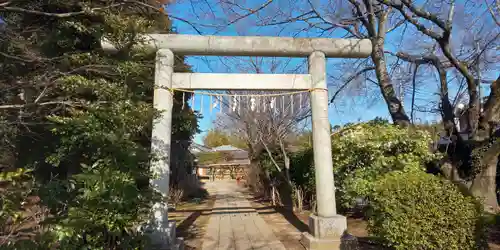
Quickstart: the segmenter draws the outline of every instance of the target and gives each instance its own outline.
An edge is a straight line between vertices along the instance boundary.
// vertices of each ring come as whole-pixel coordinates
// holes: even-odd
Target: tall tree
[[[125,0],[77,1],[20,0],[0,2],[0,15],[4,24],[1,31],[0,46],[1,93],[0,118],[2,141],[10,150],[1,158],[9,163],[1,167],[3,172],[18,169],[29,169],[35,172],[38,183],[29,195],[40,196],[43,206],[51,208],[53,220],[47,221],[52,244],[64,248],[85,248],[130,249],[144,247],[141,233],[137,232],[137,226],[147,222],[152,204],[156,199],[155,193],[147,183],[153,176],[149,170],[150,152],[151,120],[156,114],[152,102],[155,52],[133,47],[141,41],[136,34],[151,32],[171,33],[169,18],[159,11],[159,5],[148,0],[130,1]],[[197,115],[189,109],[181,110],[183,95],[175,95],[174,109],[178,109],[173,118],[173,141],[188,141],[197,130]],[[101,49],[100,42],[104,37],[118,48],[118,54],[108,54]],[[31,238],[26,242],[40,246],[29,245],[28,249],[50,249],[43,242]],[[176,71],[190,70],[179,57],[175,63]],[[187,147],[173,148],[175,155],[187,154]],[[13,239],[6,242],[18,250],[21,243]],[[177,172],[184,164],[172,164]]]
[[[498,95],[498,74],[495,70],[498,66],[498,59],[496,51],[498,47],[498,0],[478,1],[427,1],[422,3],[417,1],[361,0],[337,1],[333,0],[315,1],[257,1],[250,3],[238,0],[226,1],[204,1],[199,9],[207,16],[214,15],[217,11],[211,3],[219,3],[223,13],[227,13],[227,18],[218,18],[213,22],[219,32],[229,25],[236,26],[236,30],[253,25],[258,27],[259,31],[265,28],[280,34],[331,37],[366,38],[372,41],[372,54],[369,60],[360,60],[337,64],[338,77],[332,77],[340,83],[332,98],[332,103],[351,86],[364,88],[373,82],[378,87],[394,123],[404,125],[416,121],[414,111],[435,113],[441,115],[446,132],[458,139],[457,151],[449,153],[452,158],[475,195],[486,198],[488,205],[496,207],[494,174],[498,152],[495,146],[496,136],[492,136],[499,118]],[[458,104],[463,100],[467,101],[467,120],[469,141],[461,140],[456,130],[455,113]],[[411,121],[402,103],[406,96],[405,89],[410,89],[411,101],[410,111]],[[484,93],[480,94],[480,86],[483,82],[491,84],[487,101],[481,104]],[[439,99],[434,102],[431,88],[436,89]],[[417,106],[418,98],[425,107]],[[375,81],[370,75],[375,72]],[[365,91],[363,96],[366,97],[369,91]],[[198,24],[193,20],[192,26]],[[395,89],[394,84],[400,85]]]
[[[395,27],[387,28],[390,14],[392,10],[381,5],[374,1],[368,0],[361,1],[355,0],[348,0],[353,6],[353,17],[342,21],[346,23],[357,23],[359,20],[366,31],[365,35],[358,30],[360,29],[348,29],[356,38],[369,38],[372,42],[372,50],[371,59],[374,65],[379,87],[383,97],[386,103],[393,122],[399,125],[409,125],[410,121],[405,111],[400,98],[396,94],[387,66],[386,58],[384,53],[385,49],[387,33],[401,24],[396,22]],[[311,6],[314,10],[314,6],[311,3]]]
[[[212,147],[216,147],[226,145],[231,145],[238,148],[245,149],[247,148],[246,142],[233,131],[223,131],[225,130],[218,128],[214,128],[216,129],[210,129],[203,138],[203,142],[205,146]]]
[[[432,39],[438,46],[444,58],[429,55],[419,56],[419,60],[427,60],[434,65],[438,72],[441,80],[441,110],[445,124],[453,124],[449,132],[457,137],[456,146],[459,151],[449,152],[455,168],[461,169],[461,177],[469,181],[470,189],[474,195],[484,198],[487,205],[495,210],[498,206],[496,187],[496,179],[498,164],[498,160],[500,156],[500,146],[498,126],[500,122],[500,76],[490,84],[490,92],[483,104],[480,95],[482,78],[481,77],[481,66],[485,66],[489,56],[486,54],[489,49],[493,49],[497,46],[500,35],[498,27],[493,23],[485,23],[483,27],[490,27],[498,32],[491,34],[472,33],[477,38],[472,41],[474,48],[467,58],[460,51],[453,48],[452,32],[457,14],[456,2],[442,3],[438,9],[441,13],[444,9],[448,15],[432,13],[433,7],[420,6],[415,2],[404,0],[399,1],[381,0],[380,2],[390,7],[397,9],[403,18],[421,32]],[[466,83],[468,102],[466,109],[467,122],[461,126],[466,126],[466,133],[468,140],[462,139],[462,135],[454,123],[454,110],[448,98],[448,91],[447,70],[445,64],[457,71]],[[430,24],[438,28],[430,28]],[[459,48],[467,46],[463,43]]]
[[[205,146],[212,147],[216,147],[230,144],[230,140],[228,135],[225,133],[221,131],[216,129],[212,129],[207,132],[207,133],[203,138],[203,142]]]

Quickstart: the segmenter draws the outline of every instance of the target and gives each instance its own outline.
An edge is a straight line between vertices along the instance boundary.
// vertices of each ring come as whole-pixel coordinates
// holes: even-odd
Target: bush
[[[425,131],[403,128],[380,121],[373,121],[349,126],[335,134],[332,138],[332,153],[335,178],[340,204],[344,208],[352,208],[355,204],[356,198],[365,198],[370,195],[373,189],[373,184],[382,176],[393,171],[405,170],[415,170],[424,171],[424,166],[439,156],[430,152],[429,147],[431,140],[431,136]]]
[[[397,127],[381,119],[377,119],[364,123],[347,125],[332,135],[332,152],[334,173],[337,190],[337,204],[340,205],[339,209],[350,209],[355,207],[357,198],[367,198],[373,190],[373,184],[387,173],[400,170],[417,170],[424,171],[424,166],[440,156],[429,151],[429,146],[432,140],[430,134],[423,130]],[[315,178],[312,148],[305,146],[300,151],[290,154],[290,175],[293,183],[304,190],[305,198],[314,197],[315,191]],[[282,160],[277,152],[275,160],[281,165]],[[272,165],[264,161],[261,161],[262,165]]]
[[[34,187],[34,183],[31,171],[23,168],[12,169],[0,168],[0,249],[37,249],[38,246],[43,245],[35,236],[42,232],[41,222],[47,214],[47,210],[39,204],[39,200],[37,196],[32,196]]]
[[[451,183],[438,177],[419,171],[397,171],[386,175],[375,183],[373,193],[370,199],[370,212],[369,229],[372,234],[380,238],[389,246],[399,249],[483,249],[484,229],[482,218],[482,207],[471,197],[466,197]]]
[[[290,155],[290,167],[291,165],[290,173],[290,177],[293,183],[304,190],[305,192],[313,194],[315,191],[315,174],[313,164],[313,159],[314,157],[312,148],[307,148],[297,152]]]

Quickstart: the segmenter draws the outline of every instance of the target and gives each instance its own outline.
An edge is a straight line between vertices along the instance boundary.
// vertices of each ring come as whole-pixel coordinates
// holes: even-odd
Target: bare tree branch
[[[419,8],[415,7],[415,3],[411,1],[405,0],[401,0],[402,3],[414,13],[418,16],[426,19],[431,21],[444,30],[448,30],[452,27],[450,26],[449,26],[436,15],[433,14],[424,10],[423,8]],[[448,15],[452,17],[452,14]]]
[[[395,8],[399,10],[399,11],[407,21],[413,24],[418,30],[427,35],[437,40],[441,39],[442,37],[443,36],[427,28],[416,20],[411,16],[404,10],[403,4],[398,4],[391,1],[393,0],[380,0],[378,1],[382,2],[387,5]],[[421,14],[425,15],[426,11]]]
[[[47,101],[49,102],[36,103],[18,104],[4,105],[0,105],[0,109],[21,109],[36,106],[60,105],[64,105],[74,107],[79,107],[88,105],[88,103],[81,102],[67,101]],[[101,102],[93,102],[93,104],[102,104],[109,103],[103,101]]]
[[[227,23],[226,25],[229,26],[236,23],[237,22],[260,11],[267,7],[269,5],[274,1],[272,0],[267,0],[267,2],[266,2],[257,8],[255,9],[249,9],[247,13],[241,16],[240,16],[233,20]]]
[[[87,14],[91,14],[95,12],[101,11],[116,7],[121,6],[127,3],[137,3],[137,1],[123,0],[123,2],[121,3],[110,4],[109,6],[94,8],[88,10],[84,10],[75,12],[57,13],[44,12],[35,10],[31,10],[22,8],[15,7],[11,7],[7,6],[12,2],[3,3],[5,4],[0,5],[0,12],[5,12],[5,11],[21,13],[29,14],[46,16],[51,17],[65,18],[77,16]]]
[[[492,18],[498,27],[499,25],[500,27],[500,21],[496,14],[495,15],[495,11],[494,11],[492,6],[488,5],[488,4],[486,0],[484,0],[485,3],[490,13]],[[500,4],[497,4],[497,11],[499,11],[500,13],[500,6],[499,6]],[[499,1],[496,2],[499,3]]]
[[[411,108],[410,119],[414,124],[414,112],[415,102],[416,84],[416,77],[418,70],[419,66],[420,66],[419,64],[415,64],[415,67],[413,72],[412,87],[412,93]]]
[[[352,81],[361,75],[369,71],[374,70],[375,70],[375,67],[373,66],[369,67],[367,67],[359,71],[353,75],[349,77],[343,85],[337,90],[335,92],[330,100],[329,104],[333,103],[342,90],[346,88],[349,84]]]
[[[479,104],[480,100],[478,95],[477,84],[474,77],[470,71],[468,66],[458,60],[456,56],[452,52],[450,45],[451,27],[452,23],[447,23],[441,20],[438,16],[419,8],[415,7],[415,3],[405,0],[400,0],[400,3],[390,0],[377,0],[387,5],[391,6],[399,10],[402,15],[420,31],[425,34],[436,40],[440,47],[444,55],[450,62],[466,79],[468,87],[469,98],[468,113],[468,126],[471,131],[470,133],[473,138],[475,136],[478,128],[478,123],[480,115]],[[442,36],[426,28],[403,10],[403,5],[409,9],[418,17],[423,18],[432,22],[443,30]],[[452,18],[453,14],[447,15]],[[455,8],[452,5],[451,9]]]
[[[376,34],[375,31],[374,13],[371,13],[369,19],[365,18],[365,15],[362,10],[361,7],[360,3],[355,0],[349,0],[352,5],[354,5],[355,9],[356,9],[356,13],[367,30],[370,37],[375,37]],[[363,0],[366,6],[367,1],[371,7],[371,2],[368,0]]]

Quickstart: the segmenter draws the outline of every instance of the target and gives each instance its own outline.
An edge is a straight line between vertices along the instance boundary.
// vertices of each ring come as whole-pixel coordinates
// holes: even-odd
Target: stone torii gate
[[[310,216],[309,222],[310,232],[303,235],[303,241],[308,249],[339,249],[341,236],[347,228],[346,217],[337,214],[336,208],[330,132],[330,123],[328,117],[328,93],[326,81],[326,58],[364,58],[370,56],[372,48],[370,40],[313,38],[265,37],[212,36],[161,34],[147,34],[144,45],[157,50],[155,76],[154,107],[163,113],[154,122],[152,134],[152,149],[161,159],[151,165],[159,176],[152,184],[166,197],[168,193],[172,115],[173,99],[172,88],[190,89],[221,90],[311,90],[311,95],[313,146],[317,200],[317,213]],[[174,53],[181,55],[248,56],[277,57],[308,57],[309,67],[309,74],[227,74],[205,73],[174,73]],[[167,204],[155,204],[154,211],[155,226],[152,238],[166,247],[175,247],[175,223],[168,223]],[[103,49],[114,49],[110,43],[102,42]]]

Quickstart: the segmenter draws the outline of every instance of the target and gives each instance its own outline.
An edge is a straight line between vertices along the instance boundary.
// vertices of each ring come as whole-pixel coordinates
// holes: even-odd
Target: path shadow
[[[258,213],[253,207],[217,207],[219,208],[201,209],[185,209],[175,210],[175,212],[184,213],[191,213],[188,217],[181,222],[176,228],[177,235],[184,238],[186,240],[198,238],[202,238],[204,234],[203,229],[194,224],[201,216],[206,217],[216,214],[220,215],[241,214],[245,214]]]
[[[201,208],[199,209],[180,209],[171,211],[177,213],[190,213],[188,217],[184,219],[181,223],[177,225],[176,229],[176,233],[178,237],[184,238],[186,244],[184,248],[188,250],[193,249],[198,249],[198,246],[193,246],[190,244],[198,245],[197,240],[202,239],[205,233],[204,230],[204,223],[202,222],[196,223],[200,219],[209,219],[211,209],[207,208]],[[204,204],[209,207],[212,207],[216,199],[207,199],[208,204]],[[188,243],[189,240],[193,240],[195,241],[189,244]]]
[[[196,220],[203,214],[203,210],[199,210],[197,211],[195,210],[184,220],[176,227],[177,231],[180,232],[188,231],[190,226],[193,225]]]
[[[251,210],[255,210],[255,208],[251,207],[216,207],[218,208],[204,209],[187,209],[175,210],[175,212],[180,212],[185,213],[192,212],[190,213],[202,212],[204,216],[205,215],[215,214],[215,213],[227,211],[233,212],[246,211]]]
[[[195,224],[195,221],[201,216],[203,212],[201,211],[196,211],[191,214],[183,221],[176,227],[176,231],[177,237],[182,237],[185,241],[190,240],[203,238],[204,232],[203,228]],[[191,249],[188,246],[187,249]]]
[[[276,207],[275,210],[285,217],[286,220],[288,221],[301,232],[305,232],[309,230],[309,226],[305,223],[291,210],[281,207]]]
[[[301,220],[292,210],[287,209],[283,207],[275,206],[265,206],[267,207],[256,208],[257,212],[260,214],[269,214],[278,213],[282,215],[285,219],[299,231],[302,232],[307,232],[309,229],[308,225]],[[265,211],[263,210],[268,210],[271,209],[274,211]]]
[[[274,206],[267,206],[261,207],[256,209],[259,214],[269,214],[278,213],[282,215],[286,220],[300,232],[308,232],[309,230],[307,223],[305,223],[295,214],[293,210],[284,207],[278,206]],[[247,194],[252,195],[248,199],[252,202],[263,204],[271,202],[262,195],[255,195],[250,193]],[[270,209],[274,210],[272,212],[266,211]]]
[[[307,223],[307,219],[303,217],[301,218],[292,210],[277,206],[270,206],[270,200],[261,195],[253,195],[247,199],[253,202],[264,205],[265,203],[265,206],[256,209],[259,214],[271,214],[278,213],[282,215],[287,221],[289,223],[302,233],[303,232],[308,232],[309,228]],[[351,236],[351,238],[354,237],[356,243],[352,244],[346,244],[346,241],[343,242],[343,249],[372,250],[390,250],[390,248],[384,247],[380,243],[376,238],[368,236],[364,237],[357,237]],[[356,218],[363,218],[363,214],[362,211],[356,211],[358,210],[350,212],[349,216]],[[351,246],[359,246],[353,248]],[[352,241],[352,239],[347,241],[348,242]]]

